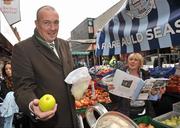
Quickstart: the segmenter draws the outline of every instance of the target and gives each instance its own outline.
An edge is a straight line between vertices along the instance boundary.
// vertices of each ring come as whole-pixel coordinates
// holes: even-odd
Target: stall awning
[[[0,12],[0,33],[13,45],[14,45],[19,42],[17,38],[11,28],[6,19],[1,11]]]
[[[82,52],[94,51],[95,49],[95,44],[96,46],[95,41],[97,40],[93,39],[84,39],[80,40],[69,40],[70,43],[71,41],[71,45],[70,45],[73,52],[75,51]]]
[[[176,0],[129,0],[125,8],[112,18],[103,28],[101,32],[97,33],[96,44],[96,56],[103,55],[116,55],[126,53],[136,52],[164,48],[176,46],[180,45],[180,1]]]

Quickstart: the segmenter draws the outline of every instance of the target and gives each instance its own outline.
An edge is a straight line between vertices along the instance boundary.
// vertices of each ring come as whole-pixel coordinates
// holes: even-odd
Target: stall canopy
[[[129,0],[124,8],[107,23],[97,35],[96,42],[96,56],[105,55],[115,55],[134,52],[144,51],[163,48],[176,46],[180,44],[180,0]]]

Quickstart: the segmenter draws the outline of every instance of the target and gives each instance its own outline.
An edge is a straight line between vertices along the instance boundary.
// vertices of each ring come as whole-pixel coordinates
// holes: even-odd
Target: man
[[[64,80],[68,73],[72,71],[73,67],[72,57],[71,55],[69,46],[67,41],[57,38],[59,27],[59,15],[53,7],[49,6],[44,6],[37,10],[37,18],[35,22],[36,27],[34,31],[34,35],[31,37],[15,45],[13,49],[12,61],[13,75],[13,80],[15,87],[15,99],[21,111],[22,111],[31,118],[30,123],[31,127],[46,128],[73,128],[77,127],[76,117],[74,105],[74,100],[70,92],[70,86],[65,84]],[[53,110],[45,112],[41,112],[39,108],[38,104],[40,97],[47,93],[52,95],[56,98],[57,104]],[[51,44],[55,44],[55,48],[51,48]]]

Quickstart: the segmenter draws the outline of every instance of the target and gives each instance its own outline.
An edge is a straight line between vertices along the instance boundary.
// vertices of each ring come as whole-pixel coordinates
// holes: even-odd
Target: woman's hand
[[[166,91],[166,87],[162,86],[164,87],[160,87],[159,92],[160,98]]]
[[[160,94],[164,94],[166,91],[166,87],[161,87],[160,90]]]
[[[43,121],[44,121],[48,120],[54,116],[56,111],[57,111],[57,103],[54,108],[55,109],[46,112],[42,112],[39,107],[39,99],[34,99],[34,100],[30,102],[29,107],[30,111],[35,115],[36,119]]]
[[[115,88],[113,84],[108,84],[107,87],[108,85],[108,89],[109,91],[114,89]]]

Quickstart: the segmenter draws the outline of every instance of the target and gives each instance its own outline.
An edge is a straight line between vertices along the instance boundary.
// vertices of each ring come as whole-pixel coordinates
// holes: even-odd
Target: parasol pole
[[[158,59],[158,66],[162,65],[159,63],[161,63],[160,60],[160,53],[159,55],[160,51],[161,50],[157,49]]]

